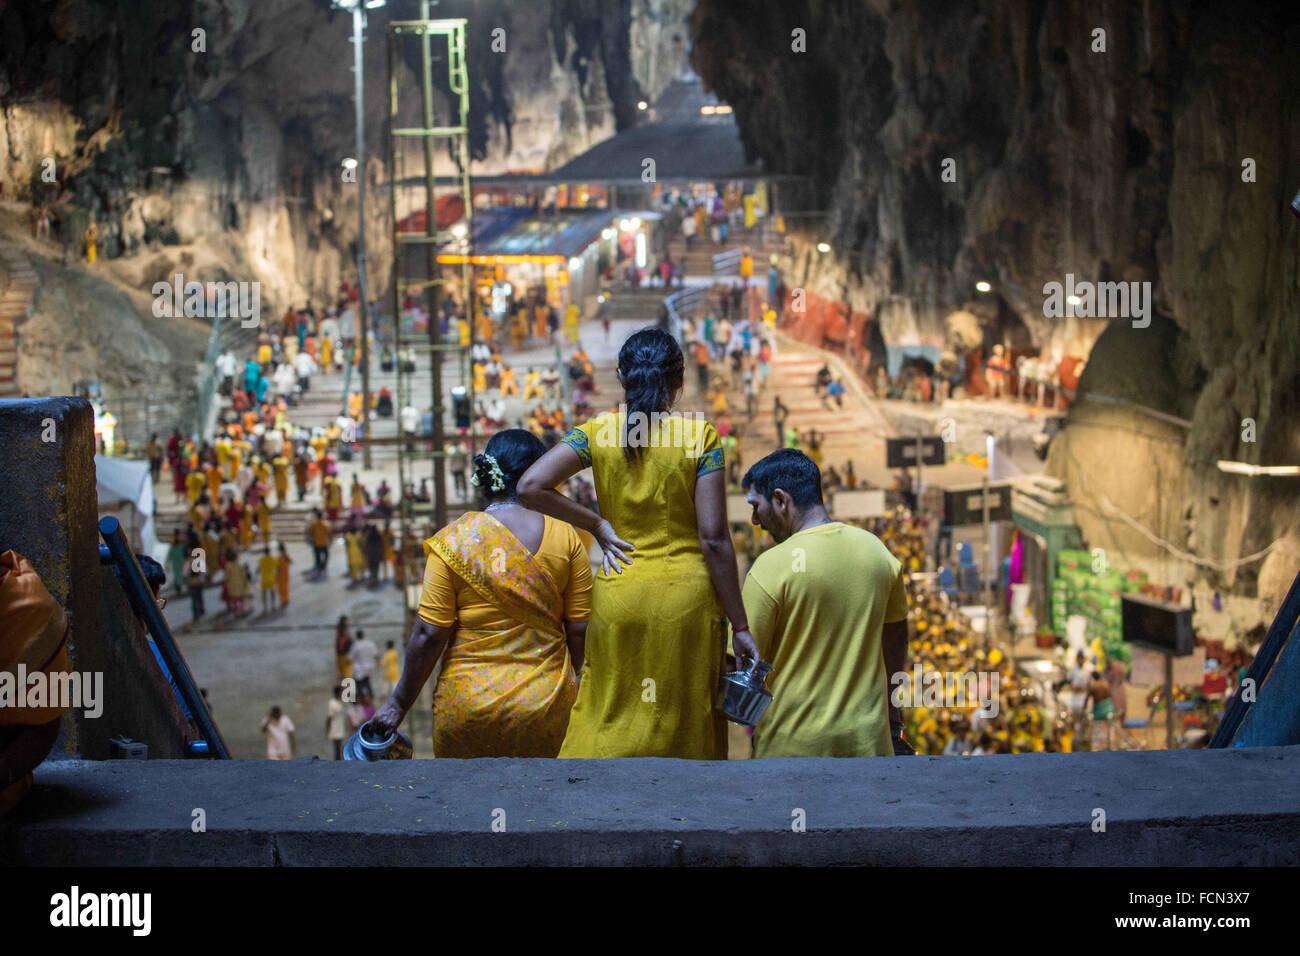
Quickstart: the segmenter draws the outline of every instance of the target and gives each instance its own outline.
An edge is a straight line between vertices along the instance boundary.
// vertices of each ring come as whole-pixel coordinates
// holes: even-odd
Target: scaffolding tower
[[[476,333],[475,296],[471,258],[473,238],[469,135],[469,82],[466,55],[466,19],[429,19],[429,1],[422,0],[419,20],[389,22],[388,33],[391,210],[394,234],[394,296],[397,408],[420,407],[415,401],[415,366],[408,366],[407,357],[428,358],[431,376],[432,454],[424,450],[430,439],[419,435],[408,443],[399,414],[396,442],[400,495],[399,528],[404,573],[404,633],[409,635],[414,623],[422,575],[417,518],[431,519],[434,530],[447,524],[448,501],[444,463],[448,455],[444,424],[444,357],[458,359],[471,426],[456,437],[470,457],[475,451],[474,395],[471,354]],[[459,195],[463,209],[466,248],[461,258],[461,303],[470,334],[464,337],[456,322],[444,339],[440,331],[445,278],[438,260],[438,246],[450,236],[439,231],[435,190],[435,154],[445,142],[457,171],[449,195]],[[401,50],[412,37],[420,43],[422,122],[418,127],[399,127],[399,77],[403,76]],[[402,231],[398,195],[406,186],[406,147],[417,143],[422,146],[422,184],[426,225],[424,232]],[[435,125],[434,59],[444,61],[456,119],[455,125]],[[403,306],[408,293],[423,292],[430,316],[425,334],[403,328]],[[419,464],[432,464],[432,502],[417,505],[408,489],[415,489]]]

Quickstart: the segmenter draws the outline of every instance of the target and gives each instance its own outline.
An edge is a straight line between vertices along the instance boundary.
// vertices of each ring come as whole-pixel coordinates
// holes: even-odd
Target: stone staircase
[[[27,258],[11,243],[0,239],[0,270],[7,278],[0,296],[0,398],[21,396],[22,391],[17,380],[18,347],[17,330],[28,314],[37,284],[36,274]]]
[[[754,259],[755,280],[766,273],[768,257],[773,253],[784,252],[785,239],[772,228],[765,229],[733,230],[722,244],[714,244],[709,236],[697,236],[693,248],[687,249],[685,239],[679,232],[670,239],[668,249],[674,261],[685,257],[685,275],[689,278],[713,277],[729,278],[738,276],[738,254],[747,247]],[[724,253],[735,253],[733,257],[719,269],[715,270],[713,257]]]

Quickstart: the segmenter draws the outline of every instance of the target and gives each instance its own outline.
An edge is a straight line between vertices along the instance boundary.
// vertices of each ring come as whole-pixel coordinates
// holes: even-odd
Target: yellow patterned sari
[[[563,623],[588,619],[591,578],[588,552],[571,525],[548,518],[537,554],[530,553],[506,527],[484,512],[469,512],[423,544],[428,561],[418,615],[430,625],[456,628],[454,639],[444,656],[433,702],[433,744],[436,757],[555,757],[563,741],[577,690]]]

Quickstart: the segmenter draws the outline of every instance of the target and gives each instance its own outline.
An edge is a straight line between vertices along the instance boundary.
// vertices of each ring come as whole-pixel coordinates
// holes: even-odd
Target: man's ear
[[[790,513],[793,509],[793,498],[783,489],[777,488],[772,491],[771,502],[772,510],[781,513]]]

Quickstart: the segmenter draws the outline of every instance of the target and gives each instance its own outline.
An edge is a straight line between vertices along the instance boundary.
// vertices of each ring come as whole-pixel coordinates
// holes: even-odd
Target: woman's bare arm
[[[535,462],[520,478],[517,484],[519,497],[529,509],[563,521],[594,535],[600,519],[596,513],[554,490],[586,467],[578,455],[569,445],[558,443]]]
[[[566,522],[593,535],[602,550],[602,565],[607,577],[611,570],[622,573],[622,564],[632,564],[628,553],[634,550],[634,546],[618,537],[610,523],[591,510],[554,490],[558,486],[582,470],[584,466],[576,451],[561,442],[547,452],[530,467],[518,481],[517,488],[521,501],[530,509]]]
[[[454,630],[449,627],[431,625],[419,618],[412,631],[401,676],[390,698],[375,714],[370,723],[378,733],[391,733],[399,726],[428,680],[454,635]]]
[[[588,624],[584,622],[565,622],[566,640],[574,672],[580,681],[585,657],[585,636]]]
[[[741,594],[733,546],[726,518],[725,489],[725,476],[723,470],[719,469],[697,478],[695,492],[697,530],[701,547],[714,589],[733,628],[733,644],[738,655],[758,658],[758,652],[749,633],[746,613]]]

